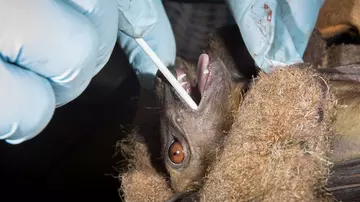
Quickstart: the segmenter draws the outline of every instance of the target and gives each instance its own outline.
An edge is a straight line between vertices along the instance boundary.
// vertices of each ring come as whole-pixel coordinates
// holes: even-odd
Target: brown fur
[[[323,44],[326,42],[320,38],[312,38],[308,47],[316,48],[308,52],[324,53],[322,64],[318,70],[327,75],[330,79],[329,85],[338,101],[337,117],[334,124],[334,130],[337,138],[332,146],[333,150],[332,154],[329,158],[335,163],[332,170],[332,174],[328,180],[327,188],[336,199],[343,201],[360,201],[359,184],[360,180],[359,176],[360,172],[360,121],[360,82],[360,46],[352,44],[333,45],[327,49],[323,46],[317,46],[313,44]],[[306,58],[309,61],[310,56]]]
[[[164,160],[166,168],[171,180],[171,186],[175,191],[180,192],[196,189],[202,186],[202,180],[205,174],[206,168],[214,161],[217,149],[222,142],[233,122],[233,116],[232,112],[236,110],[241,100],[242,93],[247,85],[246,79],[232,78],[232,71],[236,71],[232,59],[225,52],[220,40],[213,35],[208,52],[212,69],[212,83],[210,88],[205,92],[200,101],[198,110],[194,111],[188,107],[178,96],[173,90],[169,84],[160,76],[156,83],[160,103],[163,108],[161,112],[161,133],[163,145],[162,150]],[[168,149],[172,142],[178,140],[184,148],[184,161],[177,166],[169,160]],[[194,73],[196,68],[194,65],[187,64],[178,57],[176,67],[182,66],[188,74]],[[194,78],[191,74],[188,78]]]
[[[334,129],[338,135],[339,139],[335,141],[333,147],[334,151],[331,157],[331,160],[337,163],[356,159],[360,157],[360,121],[360,93],[360,45],[347,44],[333,45],[328,48],[324,47],[325,41],[317,35],[314,35],[309,42],[308,48],[304,56],[304,60],[308,62],[319,61],[314,57],[310,57],[315,55],[322,58],[319,67],[318,65],[319,71],[327,75],[330,79],[329,84],[338,100],[339,106],[337,110],[337,118],[334,124]]]
[[[346,44],[347,45],[344,44],[340,45],[334,45],[327,49],[327,52],[324,59],[323,66],[329,68],[347,65],[355,64],[360,62],[360,46],[358,45]]]
[[[330,151],[330,141],[332,137],[329,129],[332,123],[334,111],[334,101],[327,87],[323,92],[324,81],[314,72],[289,66],[287,69],[279,69],[268,75],[262,74],[247,94],[245,99],[238,112],[236,121],[224,145],[224,150],[209,172],[201,195],[202,201],[230,201],[234,199],[245,201],[253,200],[258,201],[316,201],[317,197],[312,191],[325,185],[329,170],[329,164],[327,156]],[[323,110],[320,116],[319,107]]]
[[[159,97],[164,107],[163,121],[169,121],[174,125],[181,126],[177,129],[184,131],[182,134],[187,140],[192,142],[187,147],[193,149],[202,149],[200,150],[193,150],[190,154],[192,159],[186,163],[186,167],[180,169],[173,167],[168,163],[166,168],[170,174],[171,188],[177,193],[201,188],[205,174],[215,173],[218,171],[210,171],[210,173],[206,173],[208,166],[212,164],[221,151],[223,145],[222,141],[233,122],[233,118],[237,119],[242,115],[237,113],[238,106],[243,100],[244,83],[232,79],[230,75],[236,68],[231,58],[223,47],[221,40],[216,40],[216,36],[212,36],[209,50],[209,54],[219,63],[213,63],[223,68],[220,64],[226,64],[226,70],[218,76],[222,84],[214,85],[216,90],[212,92],[216,96],[212,98],[212,102],[207,101],[208,110],[197,115],[187,109],[182,101],[175,98],[176,94],[172,93],[168,85],[164,85],[163,80],[157,83],[158,89],[164,97]],[[324,169],[321,173],[325,175],[329,165],[318,164],[312,158],[308,159],[301,157],[297,157],[302,160],[301,162],[317,166]],[[179,59],[176,61],[184,68],[188,68],[185,72],[193,72],[194,66]],[[167,148],[168,129],[162,128],[165,146],[163,148]],[[282,151],[285,153],[289,151],[289,154],[299,154],[299,149],[295,147],[295,149]],[[207,185],[202,196],[209,197],[209,185]],[[307,186],[303,187],[307,194],[312,194],[312,189]],[[208,128],[204,133],[200,133],[204,130],[198,126],[204,125]],[[129,192],[137,193],[139,190],[128,190],[124,193]],[[158,193],[166,192],[162,196],[169,192],[166,190],[158,190]],[[162,124],[162,126],[170,126],[168,122]],[[164,150],[164,158],[166,164],[166,150]],[[228,170],[220,169],[225,172],[231,172],[232,170]],[[284,79],[291,83],[293,79]],[[220,105],[228,107],[219,107],[218,103],[223,103]],[[268,91],[267,97],[272,100]],[[308,96],[316,96],[316,94],[308,94]],[[284,107],[284,109],[289,110],[284,106],[279,105],[278,107]],[[206,178],[210,183],[212,178]],[[328,153],[325,147],[323,152]],[[242,149],[243,153],[239,156],[246,155]],[[310,165],[308,172],[312,171]],[[179,117],[182,122],[177,122]],[[124,185],[131,182],[125,181]],[[319,134],[318,138],[324,137]],[[320,152],[319,155],[326,155]],[[284,74],[284,78],[289,75]],[[288,166],[298,166],[296,164]],[[280,180],[282,176],[277,176]],[[280,193],[275,191],[273,194]],[[230,190],[226,189],[224,193]],[[216,58],[220,59],[220,63]],[[308,88],[305,84],[304,88]],[[285,164],[277,164],[280,166]],[[317,106],[314,111],[320,106]],[[254,109],[253,113],[257,112]],[[256,122],[256,119],[251,120]],[[142,192],[144,187],[141,187]],[[218,173],[213,175],[217,176]],[[262,122],[263,120],[257,120]],[[267,124],[265,123],[259,125]]]
[[[356,64],[360,63],[360,45],[350,44],[331,45],[328,48],[326,42],[317,29],[315,29],[312,34],[309,40],[306,51],[304,53],[303,58],[304,62],[311,63],[315,68],[322,69],[321,72],[325,71],[335,73],[337,69],[338,72],[339,69],[346,70],[341,66]],[[341,72],[339,73],[352,74],[360,74],[360,70],[357,72]]]
[[[304,62],[311,63],[314,67],[315,68],[321,68],[323,65],[323,61],[326,56],[326,49],[327,45],[325,40],[322,37],[319,31],[315,29],[312,33],[312,34],[307,45],[307,47],[304,53],[303,58]]]
[[[360,158],[360,98],[360,86],[358,83],[350,82],[333,82],[332,87],[338,99],[339,104],[339,108],[337,114],[337,119],[334,125],[334,127],[337,133],[340,134],[339,140],[335,142],[334,146],[334,152],[331,159],[335,162],[341,162],[355,159]]]
[[[223,153],[218,156],[214,167],[209,170],[201,194],[202,201],[230,201],[234,199],[244,201],[249,199],[279,201],[295,201],[315,199],[314,188],[322,187],[326,181],[330,165],[326,156],[330,152],[329,145],[331,138],[329,128],[333,111],[333,100],[323,80],[313,72],[303,69],[288,68],[290,69],[280,69],[269,75],[262,74],[249,91],[237,114],[234,128],[226,141]],[[171,192],[163,186],[166,181],[162,178],[158,179],[158,175],[153,169],[148,167],[149,161],[143,161],[144,153],[137,153],[133,156],[140,159],[132,163],[142,171],[150,170],[137,181],[124,181],[123,184],[137,188],[132,190],[123,188],[124,192],[136,197],[139,191],[144,192],[141,197],[145,196],[152,197],[154,192],[160,196],[168,196]],[[143,201],[153,201],[153,198],[137,198]],[[144,180],[147,184],[148,188],[138,185],[145,185]],[[258,106],[264,109],[258,111]],[[321,107],[322,113],[317,110]],[[132,176],[135,171],[131,171]],[[154,188],[158,188],[156,192]]]
[[[334,146],[334,153],[331,159],[336,162],[341,162],[355,159],[360,157],[360,105],[360,58],[353,57],[354,54],[360,55],[360,46],[355,47],[353,46],[347,46],[348,51],[344,52],[339,48],[338,56],[334,53],[333,57],[337,58],[335,63],[341,66],[332,68],[329,70],[335,69],[335,72],[328,71],[332,80],[330,84],[339,102],[339,108],[337,112],[337,118],[334,127],[337,133],[340,134],[339,139]]]
[[[268,88],[256,88],[259,84],[255,83],[241,108],[245,113],[237,114],[236,129],[243,132],[233,130],[229,138],[225,144],[225,152],[221,153],[222,140],[211,141],[211,138],[200,135],[191,137],[191,141],[198,143],[190,146],[201,149],[200,152],[194,150],[195,160],[192,166],[178,170],[168,166],[171,181],[171,187],[177,191],[182,191],[202,187],[202,176],[207,175],[201,195],[203,201],[214,201],[210,198],[224,197],[232,201],[231,196],[239,196],[238,200],[255,199],[282,201],[296,201],[300,200],[311,201],[318,199],[319,195],[314,190],[321,189],[326,183],[331,160],[337,161],[343,161],[358,157],[360,153],[358,146],[360,142],[357,133],[360,129],[357,112],[360,108],[360,100],[357,95],[359,87],[353,83],[346,83],[350,76],[358,78],[357,74],[349,74],[349,69],[338,69],[339,61],[343,64],[356,63],[359,59],[353,54],[359,47],[351,46],[335,46],[327,50],[325,41],[314,41],[313,46],[309,43],[308,50],[304,56],[323,72],[328,72],[331,79],[329,86],[333,89],[336,96],[339,100],[338,118],[334,124],[336,133],[342,137],[335,142],[332,154],[329,148],[330,143],[327,139],[332,134],[329,128],[331,122],[332,102],[329,93],[323,102],[324,121],[317,125],[310,121],[316,119],[316,100],[320,100],[318,77],[314,72],[308,71],[288,73],[295,70],[283,70],[283,80],[280,73],[267,75],[262,74],[258,82],[267,81],[269,85],[261,84]],[[220,108],[218,112],[210,111],[214,114],[221,114],[217,119],[226,120],[221,128],[207,130],[213,131],[226,137],[227,133],[219,132],[232,125],[232,113],[242,101],[241,97],[244,86],[239,88],[239,83],[232,81],[229,87],[223,88],[228,96],[224,103],[218,100],[213,103],[220,103],[231,108]],[[167,187],[165,178],[154,171],[140,176],[149,183],[150,192],[141,193],[141,196],[150,195],[140,201],[154,201],[151,194],[155,192],[164,199],[173,192]],[[335,27],[347,27],[331,18],[324,21],[320,17],[317,25],[323,37],[330,37],[347,29]],[[282,93],[299,93],[297,88],[291,92],[286,90],[291,89],[293,81],[302,83],[299,88],[304,90],[302,96],[290,96],[290,100],[282,100],[283,105],[276,105],[275,100],[282,97],[271,97],[271,90],[260,93],[256,92],[266,89],[283,89]],[[217,51],[219,41],[213,41],[210,46],[209,52],[218,56],[225,64],[230,72],[236,68],[226,50]],[[277,128],[284,128],[279,131],[270,123],[291,121],[293,119],[306,125],[304,133],[293,131],[296,125],[289,125],[281,124]],[[124,192],[136,198],[138,191],[143,191],[146,187],[134,185],[134,189],[123,187]],[[305,118],[301,116],[280,116],[280,112],[291,112],[309,116]],[[250,110],[260,106],[269,106],[262,116],[256,116],[262,110]],[[335,5],[328,0],[321,12],[328,12],[333,8],[330,4]],[[196,83],[196,78],[191,76],[192,64],[182,63],[184,67],[190,69],[189,74],[191,79]],[[291,107],[302,103],[308,103],[303,106],[305,111],[297,111]],[[219,184],[217,180],[222,179],[233,172],[237,172]],[[282,82],[272,83],[268,78],[276,77]],[[216,156],[216,162],[209,172],[204,172],[213,162]],[[178,105],[173,108],[184,112],[184,105]],[[297,76],[303,80],[297,78],[284,80],[285,76]],[[127,181],[125,177],[123,184],[128,185],[137,181]],[[344,9],[335,10],[340,15],[346,13]],[[266,147],[254,147],[246,148],[250,145],[266,145]],[[342,17],[342,19],[350,18],[357,13]],[[351,25],[356,26],[357,19],[353,19]],[[204,120],[204,123],[214,123],[214,120]],[[167,117],[173,117],[174,112],[169,112]],[[188,126],[194,118],[183,124]],[[344,2],[348,10],[349,2]],[[340,77],[344,81],[334,81]],[[185,113],[183,117],[193,116]],[[235,146],[235,150],[226,150]],[[248,169],[252,164],[255,169]],[[144,164],[151,165],[147,162],[140,161]],[[188,127],[187,131],[195,131]],[[273,129],[278,133],[270,133]],[[304,99],[308,102],[298,102]],[[251,153],[257,150],[261,153]],[[287,82],[291,84],[281,86]],[[276,110],[281,107],[285,110]],[[256,126],[250,129],[249,125]],[[336,31],[330,31],[334,27]],[[268,98],[268,102],[262,101]],[[350,112],[355,116],[349,116]],[[258,162],[268,162],[268,164]],[[256,99],[259,95],[263,96]]]
[[[168,185],[165,176],[157,172],[152,166],[147,146],[141,137],[137,133],[137,131],[133,131],[129,136],[121,141],[118,146],[121,150],[123,155],[127,157],[128,165],[128,170],[120,174],[120,179],[122,184],[121,189],[123,193],[122,199],[127,202],[137,202],[141,201],[148,202],[163,202],[173,194],[173,192]]]
[[[328,38],[347,32],[354,27],[358,30],[356,30],[356,34],[360,34],[360,0],[345,0],[341,1],[337,0],[326,0],[323,6],[320,11],[316,26],[317,29],[319,29],[324,38]]]

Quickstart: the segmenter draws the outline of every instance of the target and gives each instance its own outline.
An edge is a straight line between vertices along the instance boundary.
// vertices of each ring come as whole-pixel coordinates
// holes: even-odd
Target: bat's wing
[[[327,187],[333,194],[338,201],[360,201],[360,45],[354,44],[337,44],[330,45],[320,36],[319,32],[315,31],[308,45],[308,48],[304,55],[304,61],[312,63],[316,69],[329,79],[329,84],[334,94],[338,101],[337,117],[335,122],[334,129],[338,136],[333,147],[333,152],[330,159],[334,162],[333,172],[328,181]]]

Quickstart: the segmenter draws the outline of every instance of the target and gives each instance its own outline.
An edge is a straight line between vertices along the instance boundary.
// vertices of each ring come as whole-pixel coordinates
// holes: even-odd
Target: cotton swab
[[[183,100],[194,110],[195,110],[199,107],[197,105],[190,96],[180,84],[174,76],[168,69],[161,61],[148,45],[143,38],[135,38],[135,40],[149,57],[158,68],[161,72],[174,88],[178,93]]]

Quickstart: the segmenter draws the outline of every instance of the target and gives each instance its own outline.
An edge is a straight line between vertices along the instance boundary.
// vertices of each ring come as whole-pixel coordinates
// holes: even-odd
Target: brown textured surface
[[[304,53],[303,58],[304,62],[311,63],[315,67],[317,68],[322,66],[323,60],[325,56],[326,52],[326,45],[327,45],[325,40],[323,40],[319,31],[315,29],[312,33],[311,37],[310,38],[306,49]]]
[[[328,88],[323,79],[313,72],[303,69],[289,68],[291,69],[280,69],[269,75],[261,74],[259,78],[251,88],[237,114],[235,124],[225,143],[223,153],[219,155],[214,167],[208,171],[205,183],[201,193],[202,201],[228,201],[232,199],[243,201],[251,200],[274,201],[319,201],[319,197],[324,201],[332,199],[324,196],[321,188],[325,185],[330,166],[327,156],[330,152],[330,143],[332,139],[331,126],[334,110],[334,103]],[[122,178],[124,179],[122,188],[125,193],[125,201],[156,201],[170,196],[171,192],[165,178],[157,173],[151,166],[146,148],[139,139],[132,138],[127,140],[127,144],[122,144],[121,148],[125,149],[127,155],[131,151],[135,151],[132,156],[127,156],[132,165],[127,173],[123,173]],[[157,199],[152,193],[156,193]]]
[[[360,94],[360,45],[348,44],[332,45],[326,49],[322,46],[313,46],[310,44],[318,44],[322,43],[320,38],[312,38],[310,41],[307,51],[310,53],[317,52],[311,49],[315,48],[319,51],[325,52],[321,66],[318,70],[329,78],[330,80],[329,84],[338,102],[339,106],[337,110],[337,117],[334,124],[334,128],[339,138],[334,143],[333,147],[334,151],[331,158],[334,162],[342,162],[356,159],[360,157],[360,121]],[[310,55],[311,60],[316,60],[316,56],[312,58]]]
[[[360,62],[360,45],[345,44],[341,44],[341,45],[332,46],[327,49],[326,57],[324,59],[324,66],[331,67],[335,67],[347,65],[355,64]],[[356,72],[360,74],[360,71]]]
[[[310,54],[317,51],[311,49],[316,47],[318,52],[325,52],[326,55],[323,58],[322,66],[318,70],[326,74],[330,80],[329,84],[338,102],[337,116],[334,125],[334,131],[337,135],[337,139],[332,146],[333,151],[330,156],[331,161],[335,163],[332,169],[332,174],[328,180],[327,187],[338,201],[360,201],[360,160],[359,162],[360,154],[360,87],[359,83],[360,79],[360,46],[355,44],[346,44],[332,45],[326,50],[322,50],[322,46],[312,46],[313,40],[311,40],[308,46]],[[318,44],[322,43],[320,37],[315,40]],[[315,57],[306,57],[312,59],[318,59]]]
[[[122,198],[127,202],[138,202],[142,201],[147,202],[147,201],[156,202],[163,202],[172,195],[172,191],[168,185],[166,178],[155,170],[152,165],[149,154],[148,149],[145,143],[135,131],[120,142],[118,146],[122,152],[124,156],[126,156],[128,163],[128,170],[121,172],[120,179],[122,182],[121,190],[123,194]]]
[[[180,192],[196,189],[202,185],[203,178],[208,166],[214,161],[218,146],[221,145],[224,138],[227,134],[233,122],[233,112],[237,107],[241,101],[241,97],[247,86],[248,80],[243,78],[234,64],[234,61],[228,53],[220,36],[216,35],[211,37],[211,42],[206,52],[209,56],[210,75],[210,79],[208,84],[200,99],[194,99],[198,102],[198,109],[194,111],[185,104],[174,91],[170,84],[160,74],[156,83],[158,95],[161,105],[161,123],[162,150],[163,158],[167,171],[171,178],[171,186],[175,191]],[[173,163],[169,157],[168,149],[175,140],[183,147],[184,160],[178,163]],[[187,64],[178,58],[174,68],[181,68],[188,73],[187,77],[191,80],[195,80],[193,75],[197,67],[192,63]],[[240,60],[244,58],[241,54],[237,59]],[[194,95],[194,90],[190,95]]]
[[[350,82],[332,82],[331,85],[338,101],[339,106],[337,112],[337,118],[334,124],[334,129],[339,135],[339,139],[334,143],[333,148],[334,152],[331,157],[334,162],[341,162],[355,159],[360,157],[360,117],[360,87],[358,83]]]
[[[326,0],[323,6],[320,11],[316,26],[320,30],[322,34],[325,38],[329,38],[335,35],[337,35],[347,31],[354,26],[357,30],[358,35],[359,34],[360,26],[360,0],[346,0],[342,1],[336,0]]]
[[[207,192],[217,197],[231,197],[230,189],[235,189],[243,183],[242,179],[248,178],[240,189],[235,193],[239,195],[244,194],[253,199],[275,200],[282,201],[301,200],[318,201],[313,191],[314,187],[322,187],[325,183],[327,178],[325,177],[328,172],[329,164],[313,155],[306,156],[303,149],[295,146],[290,148],[276,147],[287,143],[285,137],[277,134],[273,140],[275,147],[261,147],[265,150],[272,154],[266,159],[266,153],[254,154],[247,155],[248,148],[241,150],[236,154],[231,154],[232,160],[232,165],[225,163],[219,170],[220,175],[237,171],[230,168],[239,161],[245,162],[248,160],[256,165],[252,171],[240,176],[237,185],[234,181],[239,175],[238,173],[231,175],[231,179],[221,183],[223,185],[229,184],[233,185],[221,189],[221,186],[215,186],[213,191]],[[357,185],[356,177],[358,172],[357,166],[353,164],[349,165],[349,159],[354,158],[359,154],[357,141],[358,142],[356,129],[360,127],[356,126],[351,127],[349,124],[354,124],[360,117],[356,116],[358,107],[357,94],[355,87],[349,87],[357,84],[340,83],[332,81],[330,85],[334,90],[336,97],[339,98],[340,104],[349,103],[346,109],[342,109],[343,105],[339,106],[338,120],[335,124],[336,128],[343,131],[336,133],[342,136],[334,145],[334,152],[329,158],[338,162],[332,171],[336,171],[329,181],[329,188],[337,198],[345,201],[351,199],[356,199],[356,195],[360,189]],[[314,66],[325,68],[328,72],[332,72],[330,78],[340,77],[346,80],[351,76],[357,78],[356,72],[357,70],[356,66],[341,66],[341,64],[354,64],[358,59],[358,55],[354,55],[358,47],[347,45],[332,47],[325,52],[325,42],[321,40],[310,41],[304,56],[304,61],[313,61]],[[321,129],[316,131],[318,136],[306,139],[307,149],[313,149],[320,153],[321,157],[326,160],[329,156],[329,145],[325,140],[322,145],[321,141],[317,142],[315,140],[323,140],[326,135]],[[260,118],[256,121],[249,119],[243,119],[248,125],[250,120],[261,126],[262,121],[269,121],[264,125],[269,125],[282,118],[272,115],[272,119]],[[219,178],[211,170],[209,175],[212,181],[215,175],[216,182]],[[258,145],[268,145],[272,141],[264,142],[259,141]],[[290,96],[293,98],[305,99],[307,96]],[[202,195],[206,197],[204,201],[214,201],[207,195]],[[260,162],[265,159],[269,164],[256,163],[256,160]],[[310,87],[302,90],[310,93],[312,88]],[[346,161],[344,164],[337,161],[341,158]],[[242,171],[249,168],[242,169],[241,165],[235,167]],[[300,139],[305,137],[309,133],[301,134]],[[254,139],[238,139],[245,140],[251,143]],[[313,36],[319,37],[318,33],[314,32]],[[271,102],[275,103],[276,98],[272,98]],[[265,175],[262,169],[268,169]],[[259,186],[265,180],[267,184]],[[263,104],[259,106],[269,105],[267,103]],[[258,104],[263,101],[255,101]],[[286,104],[280,107],[286,108]],[[349,116],[352,112],[355,116]],[[315,131],[316,126],[311,129]],[[285,178],[289,180],[278,180]],[[323,57],[326,52],[327,57]],[[300,85],[302,89],[305,85]],[[233,140],[233,145],[237,142]],[[322,199],[327,200],[330,198],[323,198]],[[292,127],[286,126],[282,125],[282,127]],[[271,136],[262,131],[266,135]],[[251,181],[255,179],[255,183]],[[321,149],[316,150],[316,147]]]
[[[315,194],[314,189],[321,187],[325,184],[330,165],[326,159],[330,151],[330,142],[332,134],[330,129],[334,113],[334,102],[327,88],[320,84],[324,80],[312,72],[289,67],[285,69],[279,69],[268,75],[262,74],[247,94],[243,103],[238,112],[237,118],[228,137],[224,146],[224,150],[207,176],[201,195],[202,201],[230,201],[234,199],[244,201],[252,200],[269,201],[319,201]]]
[[[341,163],[337,163],[333,168],[336,172],[329,178],[328,183],[328,190],[332,192],[333,196],[340,201],[345,202],[349,201],[350,202],[356,201],[360,201],[360,161],[358,160],[354,160]]]

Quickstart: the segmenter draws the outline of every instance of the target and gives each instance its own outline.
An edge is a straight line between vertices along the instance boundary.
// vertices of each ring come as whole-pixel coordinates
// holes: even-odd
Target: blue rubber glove
[[[0,37],[0,138],[11,144],[18,144],[32,138],[41,132],[49,122],[54,112],[55,107],[61,106],[71,101],[80,95],[88,85],[91,79],[107,63],[116,42],[118,31],[124,30],[127,34],[135,36],[146,36],[157,23],[157,14],[151,0],[71,0],[45,0],[31,1],[13,0],[2,2],[0,9],[0,19],[2,19]],[[126,52],[131,52],[128,48],[124,47]],[[135,45],[135,41],[129,44]]]
[[[274,66],[283,66],[303,62],[302,57],[316,23],[319,11],[325,1],[326,0],[242,0],[226,0],[238,26],[248,50],[254,59],[258,67],[269,74]]]
[[[144,38],[144,39],[164,64],[165,66],[170,67],[175,64],[176,52],[176,46],[174,34],[162,3],[162,0],[152,0],[155,9],[157,14],[157,22],[155,25]],[[118,40],[120,45],[129,59],[130,64],[132,65],[134,69],[140,84],[143,88],[152,91],[154,87],[155,76],[158,69],[137,43],[134,43],[134,39],[130,37],[126,33],[120,32],[118,34]]]

